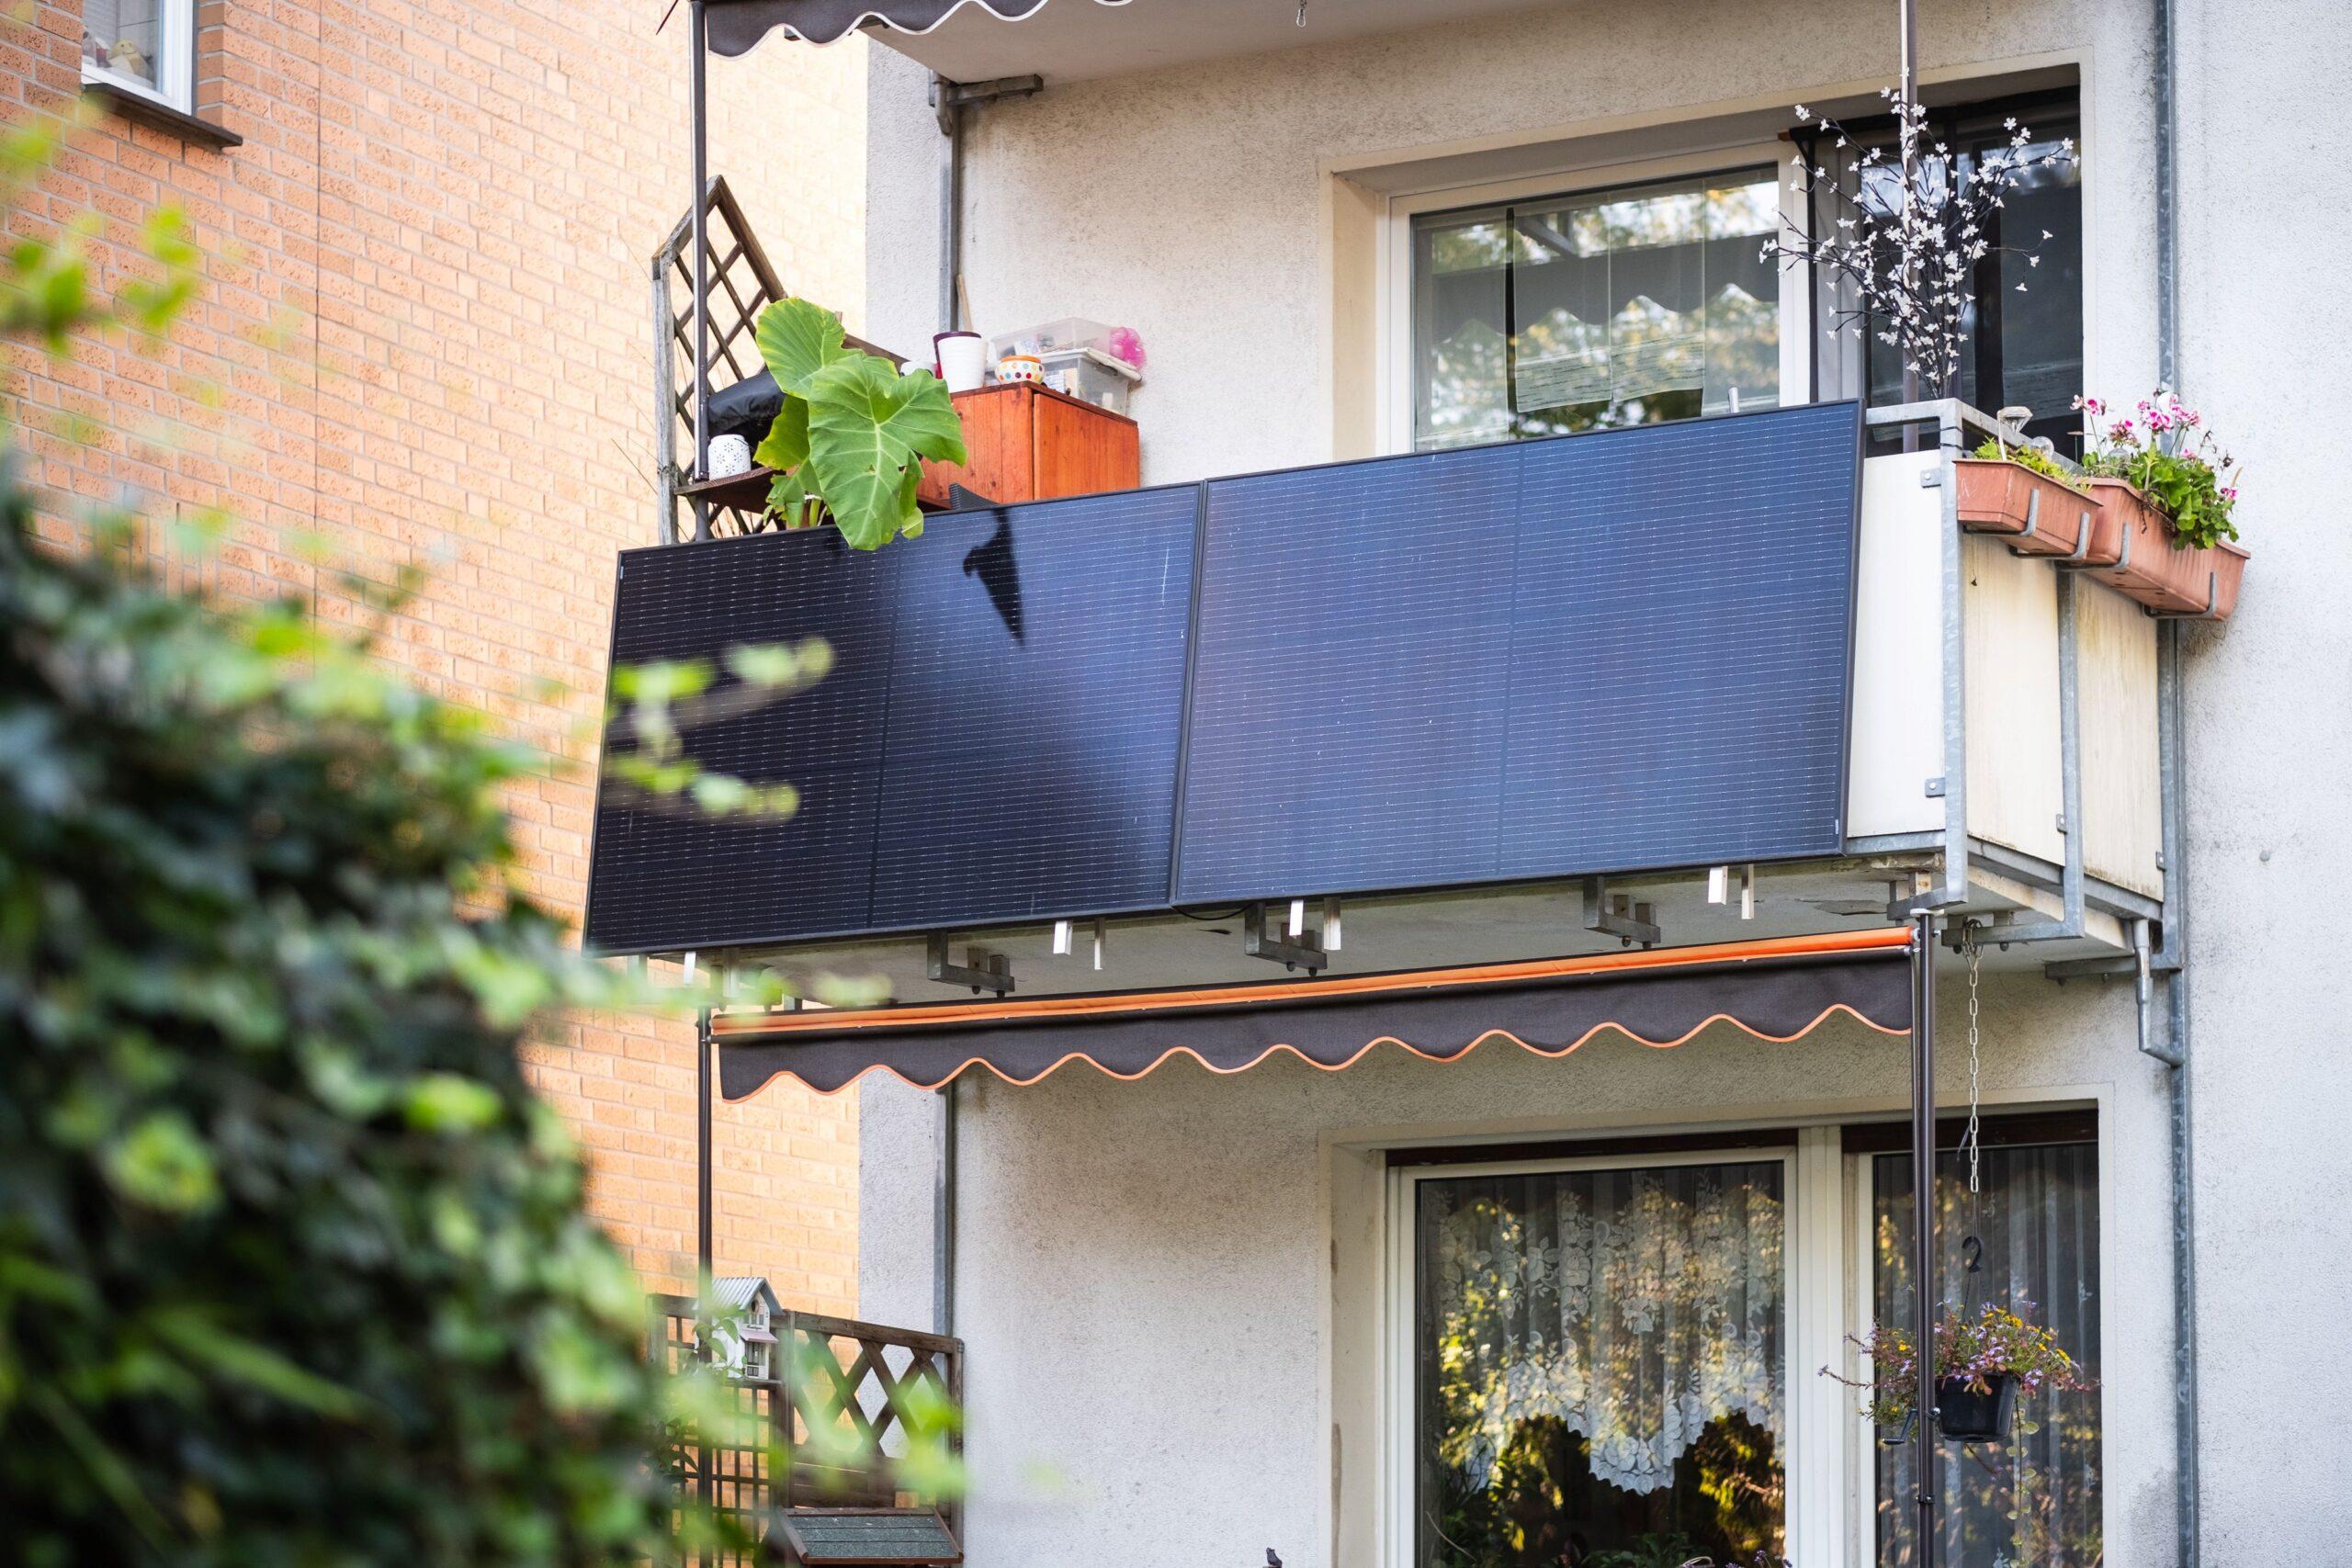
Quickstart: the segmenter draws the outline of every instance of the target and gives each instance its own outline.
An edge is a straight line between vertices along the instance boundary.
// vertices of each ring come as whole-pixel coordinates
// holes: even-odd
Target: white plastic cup
[[[983,386],[986,374],[986,344],[977,333],[966,331],[938,333],[933,338],[936,372],[951,393],[976,390]]]

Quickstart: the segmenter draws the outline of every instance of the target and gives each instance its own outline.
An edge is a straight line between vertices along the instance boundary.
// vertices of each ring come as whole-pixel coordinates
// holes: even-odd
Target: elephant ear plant
[[[944,385],[927,370],[898,371],[886,360],[846,344],[840,317],[806,299],[786,299],[763,309],[754,329],[759,350],[782,395],[782,406],[755,458],[775,470],[767,511],[787,527],[808,527],[831,520],[851,547],[872,551],[901,535],[918,536],[923,525],[916,497],[923,460],[967,461],[960,423]]]

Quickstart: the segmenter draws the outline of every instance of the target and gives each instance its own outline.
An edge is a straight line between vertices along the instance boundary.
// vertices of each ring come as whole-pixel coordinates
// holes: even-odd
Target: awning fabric
[[[1021,20],[1041,9],[1047,0],[712,0],[707,14],[711,50],[723,56],[739,57],[758,44],[770,31],[781,28],[790,36],[820,44],[831,43],[868,22],[914,35],[928,32],[965,6],[978,6],[1003,20]],[[1129,0],[1092,0],[1095,4],[1124,5]]]
[[[877,1068],[928,1089],[979,1066],[1015,1085],[1034,1083],[1065,1064],[1081,1060],[1115,1077],[1136,1079],[1176,1055],[1190,1055],[1214,1073],[1238,1073],[1285,1049],[1320,1069],[1340,1070],[1384,1043],[1437,1061],[1455,1061],[1482,1042],[1501,1037],[1540,1055],[1566,1056],[1598,1032],[1613,1029],[1652,1047],[1674,1047],[1717,1022],[1773,1042],[1797,1039],[1838,1013],[1887,1034],[1905,1034],[1912,1024],[1907,931],[1891,930],[1417,972],[1105,997],[1046,998],[876,1010],[723,1016],[713,1023],[720,1047],[720,1091],[730,1100],[745,1099],[784,1073],[831,1094]]]

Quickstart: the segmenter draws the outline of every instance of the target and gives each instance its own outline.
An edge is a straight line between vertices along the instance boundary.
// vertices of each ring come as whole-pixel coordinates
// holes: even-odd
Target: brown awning
[[[1794,1040],[1841,1012],[1883,1033],[1906,1034],[1912,1017],[1907,930],[1889,930],[1414,972],[1112,996],[1076,996],[840,1011],[724,1015],[714,1021],[725,1098],[744,1100],[782,1073],[831,1094],[876,1068],[928,1089],[979,1066],[1013,1084],[1032,1084],[1067,1063],[1081,1060],[1117,1078],[1138,1078],[1174,1055],[1188,1055],[1215,1073],[1238,1073],[1285,1049],[1322,1070],[1340,1070],[1384,1043],[1436,1061],[1454,1061],[1486,1040],[1503,1038],[1540,1055],[1566,1055],[1600,1031],[1614,1030],[1651,1047],[1673,1047],[1719,1021],[1766,1040]]]
[[[1041,9],[1047,0],[712,0],[707,17],[711,50],[723,56],[739,57],[758,44],[769,32],[781,27],[789,36],[821,44],[833,42],[852,30],[870,23],[906,33],[926,33],[965,6],[978,6],[1001,19],[1021,20]],[[1096,4],[1125,5],[1128,0],[1093,0]]]

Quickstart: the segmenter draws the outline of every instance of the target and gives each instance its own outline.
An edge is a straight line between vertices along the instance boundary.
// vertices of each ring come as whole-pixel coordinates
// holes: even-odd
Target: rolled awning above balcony
[[[877,1069],[928,1089],[980,1067],[1016,1086],[1034,1083],[1070,1062],[1084,1062],[1117,1078],[1137,1079],[1176,1055],[1189,1055],[1214,1073],[1238,1074],[1285,1050],[1321,1070],[1341,1070],[1383,1043],[1439,1062],[1455,1061],[1487,1040],[1503,1039],[1543,1056],[1565,1056],[1611,1029],[1657,1049],[1676,1046],[1718,1022],[1767,1041],[1793,1041],[1841,1013],[1889,1035],[1908,1032],[1911,1010],[1907,931],[1891,930],[1430,971],[1115,996],[1080,996],[877,1010],[724,1016],[715,1021],[723,1094],[742,1100],[785,1073],[829,1094]]]
[[[870,24],[899,32],[920,35],[932,31],[956,12],[969,6],[1003,20],[1022,20],[1042,9],[1048,0],[712,0],[707,11],[711,49],[723,56],[741,56],[771,32],[781,28],[790,36],[822,45]],[[1093,4],[1124,5],[1129,0],[1091,0]],[[1089,0],[1066,0],[1069,4],[1086,4]]]

